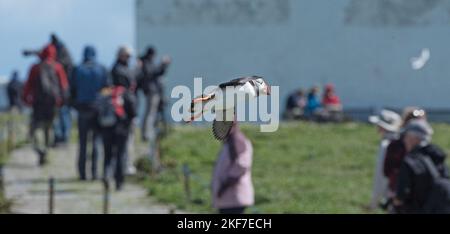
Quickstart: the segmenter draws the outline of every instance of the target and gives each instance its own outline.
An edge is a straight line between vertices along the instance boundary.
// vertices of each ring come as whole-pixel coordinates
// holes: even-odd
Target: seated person
[[[289,119],[296,119],[301,118],[304,114],[304,110],[306,106],[306,101],[307,103],[303,90],[299,89],[288,97],[286,108],[286,118]]]
[[[319,89],[318,87],[313,87],[309,92],[307,97],[307,101],[306,112],[308,115],[312,115],[314,114],[320,109],[321,105],[318,95]]]
[[[316,111],[315,116],[316,114],[316,118],[318,121],[331,122],[339,122],[343,121],[344,118],[342,105],[339,97],[335,94],[335,90],[333,85],[329,84],[325,86],[325,90],[322,101],[322,108]]]
[[[342,111],[342,105],[339,97],[335,94],[335,90],[333,85],[331,84],[327,84],[325,87],[325,92],[323,97],[322,104],[325,109],[329,111]]]

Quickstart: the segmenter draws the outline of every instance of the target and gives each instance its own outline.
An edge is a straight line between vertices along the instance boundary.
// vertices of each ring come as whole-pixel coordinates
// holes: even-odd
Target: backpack
[[[56,109],[58,102],[63,96],[58,76],[52,64],[43,62],[38,65],[39,67],[39,75],[36,80],[35,86],[35,90],[33,108],[36,115],[39,118],[43,120],[49,120],[55,115]]]
[[[97,121],[99,126],[105,128],[112,127],[116,125],[120,119],[122,119],[125,117],[124,100],[123,96],[125,92],[125,88],[119,86],[100,93],[97,99]]]
[[[424,212],[432,214],[450,214],[450,180],[447,178],[442,178],[436,167],[432,161],[429,157],[420,157],[420,159],[425,166],[432,179],[432,184],[431,189],[424,205]]]
[[[37,80],[35,97],[35,101],[37,105],[43,105],[56,106],[58,99],[62,97],[62,91],[61,87],[59,83],[59,79],[54,68],[50,63],[42,62],[39,66],[39,76]]]

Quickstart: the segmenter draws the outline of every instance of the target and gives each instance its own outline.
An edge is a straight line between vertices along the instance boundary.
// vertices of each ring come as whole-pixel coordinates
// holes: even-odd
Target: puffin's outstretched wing
[[[214,137],[218,140],[220,141],[224,141],[228,136],[233,125],[234,121],[234,117],[235,113],[234,114],[234,109],[227,109],[225,110],[217,111],[216,114],[216,119],[214,120],[212,128]]]
[[[231,80],[231,81],[220,84],[219,87],[220,88],[231,87],[229,86],[234,87],[240,85],[244,85],[246,83],[250,81],[255,80],[263,77],[255,76],[250,76],[248,77],[243,77]]]
[[[216,139],[220,141],[224,141],[228,136],[233,125],[233,121],[220,121],[214,120],[213,125],[213,134]]]

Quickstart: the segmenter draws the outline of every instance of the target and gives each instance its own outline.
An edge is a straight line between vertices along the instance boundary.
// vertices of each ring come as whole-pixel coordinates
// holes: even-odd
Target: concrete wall
[[[206,78],[207,85],[216,84],[238,76],[256,74],[264,76],[274,85],[279,85],[283,97],[296,88],[333,82],[346,107],[402,107],[408,105],[418,105],[430,108],[449,108],[450,93],[448,89],[450,85],[450,1],[444,0],[261,0],[154,0],[150,1],[136,0],[138,50],[142,52],[148,44],[155,45],[161,54],[170,54],[173,58],[173,64],[167,77],[167,88],[182,84],[193,86],[192,78],[198,76]],[[409,58],[419,55],[423,48],[431,49],[431,61],[421,70],[412,70]]]

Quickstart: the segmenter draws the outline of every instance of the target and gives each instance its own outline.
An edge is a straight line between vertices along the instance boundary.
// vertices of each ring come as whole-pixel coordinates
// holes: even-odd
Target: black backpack
[[[54,115],[55,110],[57,105],[57,100],[63,98],[63,93],[62,89],[60,85],[59,79],[54,68],[51,64],[45,62],[39,63],[39,76],[36,83],[34,99],[34,109],[49,118]]]
[[[118,88],[113,88],[108,91],[104,91],[100,93],[97,97],[96,101],[97,117],[98,126],[102,128],[107,128],[115,126],[119,120],[123,119],[125,114],[124,103],[124,89]]]
[[[434,214],[450,214],[450,180],[441,176],[435,165],[429,157],[423,156],[419,158],[425,166],[432,179],[432,184],[431,189],[428,195],[428,197],[424,205],[424,209],[425,213]]]

